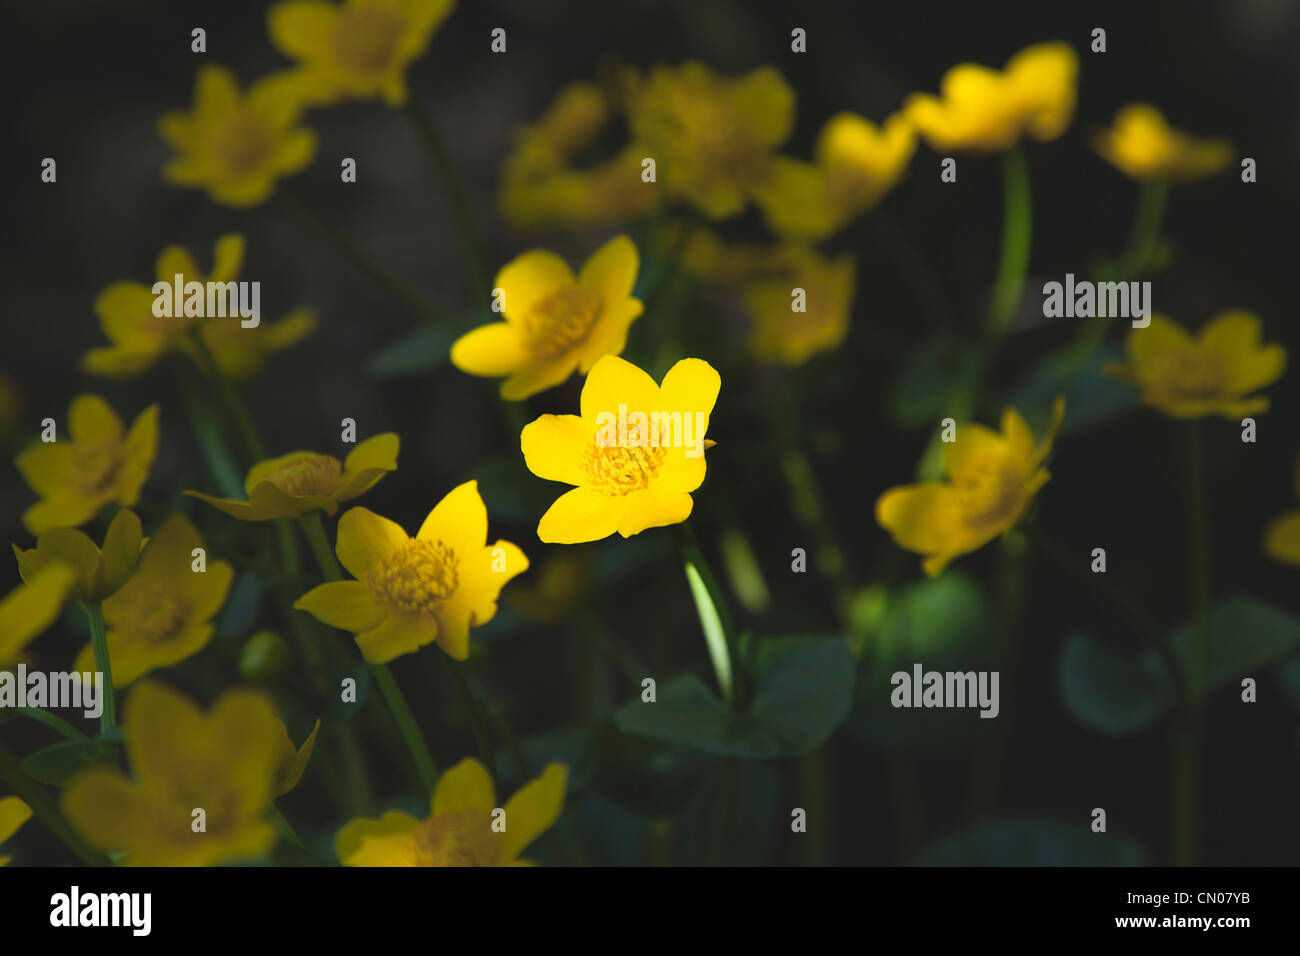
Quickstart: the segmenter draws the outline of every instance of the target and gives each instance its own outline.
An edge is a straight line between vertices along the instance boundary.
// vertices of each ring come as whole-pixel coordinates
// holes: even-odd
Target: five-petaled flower
[[[580,415],[543,415],[522,429],[521,446],[528,468],[539,477],[576,486],[556,500],[539,521],[538,536],[543,542],[572,544],[602,539],[617,532],[626,538],[649,528],[680,523],[688,518],[694,505],[690,494],[702,484],[706,471],[703,450],[711,444],[704,436],[721,384],[719,374],[700,358],[677,361],[658,386],[641,368],[610,354],[594,365],[582,389]],[[628,429],[627,442],[610,427],[624,417],[636,427]]]
[[[521,788],[498,808],[493,781],[481,763],[468,757],[440,777],[431,800],[430,815],[421,821],[405,813],[390,810],[378,820],[360,818],[352,820],[335,837],[335,851],[343,866],[382,867],[526,866],[533,864],[519,855],[555,822],[562,810],[567,782],[567,767],[558,763],[548,764],[540,775]]]
[[[70,440],[35,442],[15,458],[16,465],[28,485],[42,498],[23,514],[23,524],[34,536],[55,527],[76,527],[90,520],[105,504],[114,503],[127,507],[135,506],[155,457],[158,440],[158,405],[143,410],[124,435],[123,422],[101,396],[90,394],[78,396],[71,404],[67,424]]]
[[[1129,330],[1127,341],[1127,362],[1108,364],[1103,371],[1137,384],[1142,402],[1174,418],[1196,418],[1215,415],[1236,419],[1266,411],[1270,407],[1267,396],[1249,394],[1274,382],[1282,375],[1286,362],[1286,350],[1280,344],[1262,344],[1262,324],[1256,315],[1240,310],[1228,310],[1213,317],[1195,338],[1165,315],[1153,314],[1149,326]]]
[[[508,400],[521,400],[565,381],[576,370],[586,374],[601,356],[622,352],[631,323],[642,313],[643,304],[630,296],[637,277],[639,259],[635,245],[624,235],[607,242],[589,258],[576,278],[566,262],[556,254],[541,249],[526,252],[503,267],[496,277],[496,288],[500,290],[505,321],[479,327],[458,339],[451,348],[451,362],[463,371],[480,376],[505,377],[500,394]]]
[[[428,515],[413,539],[399,525],[362,507],[351,508],[339,520],[336,552],[340,563],[356,580],[326,582],[303,595],[293,605],[331,626],[352,632],[366,661],[383,664],[435,641],[452,659],[463,660],[469,656],[469,628],[485,624],[495,615],[500,591],[510,579],[528,569],[528,560],[517,546],[503,539],[486,546],[488,515],[474,480],[454,488]]]
[[[893,488],[880,495],[876,505],[877,521],[902,548],[924,555],[923,569],[929,576],[937,576],[954,557],[977,550],[1018,523],[1037,492],[1051,478],[1044,466],[1064,413],[1064,399],[1054,401],[1050,429],[1036,445],[1031,430],[1017,410],[1008,406],[1002,415],[1001,434],[976,423],[957,426],[955,440],[945,445],[945,470],[947,480]]]
[[[358,444],[342,462],[330,455],[306,451],[297,451],[255,464],[247,474],[245,484],[248,501],[221,498],[194,491],[184,493],[199,499],[240,520],[253,521],[300,517],[311,511],[320,510],[331,516],[336,513],[340,504],[364,494],[387,474],[395,470],[400,441],[396,433],[383,433]]]
[[[1126,106],[1117,111],[1112,128],[1098,130],[1091,139],[1092,146],[1105,160],[1129,177],[1138,180],[1165,178],[1177,181],[1186,181],[1202,178],[1223,170],[1232,162],[1233,152],[1231,144],[1223,140],[1199,140],[1169,126],[1161,112],[1151,104],[1135,103]]]
[[[24,551],[14,544],[13,548],[22,579],[30,584],[46,567],[61,563],[75,570],[76,580],[68,596],[72,599],[85,602],[98,602],[116,592],[136,570],[142,545],[141,522],[133,511],[123,508],[116,513],[106,532],[102,549],[81,530],[69,528],[53,528],[38,536],[36,547]]]

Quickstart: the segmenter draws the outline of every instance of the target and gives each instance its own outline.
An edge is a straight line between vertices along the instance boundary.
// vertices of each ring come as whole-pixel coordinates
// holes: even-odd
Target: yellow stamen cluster
[[[667,455],[667,448],[662,446],[631,447],[603,446],[594,443],[586,449],[581,465],[582,469],[596,490],[609,495],[623,495],[646,488],[654,477]]]
[[[342,463],[332,456],[314,453],[306,453],[286,462],[266,478],[287,494],[298,496],[315,495],[328,495],[335,490],[342,472]]]
[[[547,296],[530,311],[525,323],[534,350],[543,355],[551,356],[560,355],[587,337],[600,313],[601,300],[592,290],[576,285],[562,288]]]
[[[413,539],[396,549],[384,564],[368,576],[367,583],[376,602],[408,612],[426,612],[435,609],[440,602],[456,591],[459,582],[458,561],[455,551],[442,542]]]

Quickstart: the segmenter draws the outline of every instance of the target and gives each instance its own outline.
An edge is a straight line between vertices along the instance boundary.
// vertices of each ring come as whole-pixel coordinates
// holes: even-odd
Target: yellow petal
[[[532,359],[503,382],[500,391],[502,398],[508,401],[521,401],[565,381],[572,375],[578,364],[578,356],[574,351],[568,350],[552,358]]]
[[[471,554],[481,550],[486,541],[488,517],[486,507],[478,491],[476,480],[470,480],[452,490],[430,511],[417,534],[418,539],[429,541],[442,541],[459,555]]]
[[[603,412],[612,416],[618,421],[620,405],[625,403],[629,414],[636,411],[647,413],[660,407],[659,388],[651,377],[638,367],[617,356],[607,355],[597,361],[591,370],[581,393],[581,414],[583,421],[594,425]]]
[[[141,521],[134,512],[124,508],[119,510],[107,530],[93,590],[95,599],[103,599],[118,590],[134,572],[139,562],[142,539]]]
[[[75,398],[69,410],[69,430],[75,443],[84,443],[114,445],[121,441],[123,429],[121,420],[104,399],[98,395],[86,394]]]
[[[490,814],[496,806],[495,790],[491,777],[479,761],[471,757],[467,757],[444,773],[438,780],[431,802],[431,815],[435,816],[467,809],[478,810]],[[507,830],[510,822],[507,818]]]
[[[390,432],[376,435],[360,443],[349,453],[344,462],[344,474],[340,481],[340,490],[335,500],[346,500],[342,497],[345,488],[349,497],[354,497],[370,487],[373,483],[359,490],[353,488],[350,478],[359,473],[371,471],[388,472],[395,471],[397,467],[397,459],[400,448],[400,437],[395,433]]]
[[[381,568],[392,552],[410,539],[399,525],[362,507],[354,507],[345,513],[339,521],[336,548],[336,553],[342,566],[357,579],[362,580],[373,570]]]
[[[459,337],[450,350],[450,360],[455,367],[469,374],[490,377],[499,377],[513,374],[530,362],[532,357],[520,326],[508,322],[500,321],[481,326]]]
[[[329,56],[333,39],[333,32],[338,19],[339,7],[319,0],[286,0],[270,6],[267,17],[268,33],[273,44],[285,55],[295,59],[322,59]]]
[[[100,550],[89,537],[82,532],[71,528],[55,528],[40,534],[35,552],[35,561],[27,562],[38,569],[60,562],[76,572],[76,582],[69,596],[79,600],[88,600],[95,587],[95,579],[100,563]]]
[[[371,663],[386,663],[404,654],[413,653],[435,640],[438,636],[437,620],[433,614],[412,612],[391,611],[377,626],[356,635],[356,642],[365,660]]]
[[[546,543],[573,544],[603,539],[617,531],[627,506],[626,496],[608,496],[586,487],[577,487],[558,498],[540,520],[537,533],[540,540]]]
[[[960,533],[961,513],[955,489],[944,483],[935,482],[918,485],[897,487],[884,492],[877,501],[876,514],[878,523],[891,534],[897,543],[908,550],[924,554],[938,554]]]
[[[0,600],[0,664],[12,662],[31,639],[39,635],[56,620],[66,596],[74,585],[76,574],[72,568],[62,564],[52,564],[37,572],[31,582],[18,587]]]
[[[626,495],[626,503],[619,521],[618,530],[621,536],[629,537],[649,528],[667,526],[680,523],[688,518],[692,510],[693,500],[688,493],[661,490],[653,485],[646,489],[632,492]]]
[[[321,724],[319,718],[301,748],[295,748],[284,724],[277,720],[279,733],[277,734],[280,757],[272,792],[272,799],[277,798],[293,790],[298,784],[312,756]]]
[[[522,323],[539,302],[558,290],[575,284],[576,280],[570,267],[557,254],[537,248],[518,256],[499,271],[494,285],[505,293],[501,311],[511,323]]]
[[[323,623],[356,634],[369,630],[379,624],[385,614],[385,609],[374,602],[368,586],[363,581],[338,581],[320,585],[298,598],[293,605],[297,609],[307,612]]]
[[[1300,565],[1300,511],[1293,511],[1276,519],[1267,526],[1264,539],[1264,551],[1276,560],[1290,564]]]
[[[1130,329],[1127,340],[1127,349],[1130,356],[1140,368],[1149,364],[1153,361],[1159,362],[1163,356],[1188,348],[1192,345],[1192,338],[1183,327],[1162,314],[1156,313],[1151,316],[1150,324],[1146,327]]]
[[[340,830],[335,839],[335,851],[341,865],[360,867],[407,867],[416,865],[413,835],[420,823],[409,815],[390,810],[379,820],[359,818],[351,821]]]
[[[524,427],[519,438],[526,465],[533,474],[545,479],[575,485],[581,485],[586,479],[581,467],[582,457],[593,442],[593,436],[580,417],[573,415],[544,415]]]
[[[505,833],[506,846],[504,859],[512,860],[549,828],[558,818],[563,808],[568,772],[566,765],[551,762],[544,769],[541,775],[528,783],[513,795],[505,805],[506,828]]]
[[[89,844],[103,850],[121,850],[138,845],[149,838],[156,808],[140,788],[128,781],[121,773],[101,767],[92,767],[73,778],[62,795],[61,806],[68,820]]]
[[[7,840],[32,816],[32,809],[22,800],[16,796],[8,796],[0,799],[0,845]]]
[[[658,410],[691,414],[694,423],[694,413],[703,413],[703,429],[693,436],[702,439],[721,387],[720,375],[707,362],[694,358],[679,360],[666,374],[660,387]]]
[[[957,426],[955,441],[945,444],[945,472],[950,478],[957,479],[974,469],[978,469],[983,462],[1002,459],[1012,452],[1008,442],[1002,435],[982,425],[975,423],[964,423]]]
[[[639,256],[636,246],[627,235],[619,235],[610,240],[590,256],[580,271],[578,282],[596,293],[604,304],[611,304],[629,297],[635,284],[639,266]]]

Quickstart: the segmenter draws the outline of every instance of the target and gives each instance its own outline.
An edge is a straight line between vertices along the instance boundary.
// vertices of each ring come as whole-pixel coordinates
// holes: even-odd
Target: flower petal
[[[569,265],[559,256],[547,250],[536,249],[521,254],[501,269],[496,276],[495,287],[503,291],[502,312],[510,323],[521,324],[537,304],[556,291],[575,284],[576,279]]]
[[[473,554],[482,549],[486,541],[488,520],[486,507],[479,493],[476,480],[470,480],[453,489],[430,511],[417,534],[417,538],[428,541],[443,541],[459,555]]]
[[[626,496],[608,496],[586,487],[576,487],[557,499],[540,520],[537,532],[540,540],[547,543],[573,544],[603,539],[617,531],[627,505]]]
[[[377,626],[386,614],[385,609],[374,602],[368,586],[363,581],[340,581],[323,583],[295,600],[294,608],[308,613],[326,625],[359,634]]]
[[[339,521],[336,547],[336,553],[342,565],[357,579],[362,580],[373,570],[381,567],[395,549],[405,544],[410,539],[399,525],[362,507],[354,507],[345,513]]]
[[[502,320],[478,327],[463,335],[453,343],[450,353],[450,360],[455,367],[469,374],[488,377],[499,377],[513,374],[529,363],[531,359],[524,334],[519,326]]]
[[[543,415],[523,428],[520,436],[521,446],[526,465],[533,474],[544,479],[580,486],[586,479],[581,467],[582,456],[594,439],[581,417],[573,415]]]
[[[340,830],[335,839],[335,851],[341,865],[359,867],[407,867],[416,865],[413,842],[413,835],[420,822],[405,813],[389,811],[379,820],[359,818],[351,821]]]
[[[568,776],[568,767],[559,763],[550,763],[544,769],[541,775],[528,783],[514,794],[505,804],[506,840],[505,860],[512,860],[551,826],[559,817],[562,812]]]
[[[435,817],[443,814],[469,809],[490,813],[496,806],[495,790],[491,776],[479,761],[470,756],[445,772],[438,780],[431,802],[431,814]]]

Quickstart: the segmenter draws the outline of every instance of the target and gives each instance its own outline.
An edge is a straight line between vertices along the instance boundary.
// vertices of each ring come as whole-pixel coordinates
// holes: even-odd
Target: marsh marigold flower
[[[102,608],[114,683],[122,688],[152,670],[177,664],[204,649],[216,631],[212,620],[229,592],[234,573],[231,564],[204,556],[204,571],[196,570],[194,550],[206,546],[191,522],[182,515],[170,516],[145,546],[136,571],[117,591],[103,601]],[[76,670],[94,670],[93,648],[88,644],[77,657]]]
[[[22,800],[16,796],[0,797],[0,846],[9,839],[32,815],[32,809]],[[6,866],[10,861],[12,856],[0,855],[0,866]]]
[[[422,822],[402,812],[390,811],[378,820],[361,818],[351,821],[335,837],[335,851],[344,866],[375,867],[525,866],[533,864],[519,855],[555,822],[562,811],[567,781],[567,767],[558,763],[548,764],[540,776],[523,786],[503,805],[504,817],[493,814],[498,808],[493,781],[482,764],[469,757],[439,777],[431,802],[430,815]],[[505,825],[493,827],[498,818]]]
[[[72,599],[87,602],[98,602],[116,592],[137,569],[142,541],[141,525],[138,517],[128,509],[120,509],[109,524],[102,549],[82,531],[70,528],[54,528],[39,535],[36,547],[25,551],[13,546],[21,577],[30,584],[43,569],[61,563],[75,570],[76,579],[68,596]]]
[[[1260,318],[1243,310],[1223,311],[1210,320],[1195,339],[1179,325],[1161,314],[1153,314],[1147,327],[1130,329],[1127,340],[1127,362],[1106,365],[1105,372],[1137,384],[1142,402],[1174,418],[1196,418],[1215,415],[1236,419],[1268,410],[1268,397],[1248,394],[1277,381],[1286,366],[1286,350],[1279,344],[1263,344]]]
[[[67,818],[89,844],[105,851],[124,851],[126,866],[204,866],[263,857],[276,843],[276,831],[268,821],[281,756],[278,737],[282,732],[269,697],[259,691],[231,690],[222,695],[206,714],[184,695],[155,682],[144,682],[134,689],[126,702],[123,729],[132,778],[106,766],[95,766],[74,777],[63,794],[62,805]],[[194,810],[203,809],[205,830],[194,832]]]
[[[1270,523],[1266,530],[1264,540],[1264,549],[1274,560],[1300,566],[1300,508],[1282,515]],[[1297,497],[1300,497],[1300,459],[1298,457],[1294,477],[1294,486]]]
[[[255,207],[272,195],[277,179],[305,168],[314,156],[316,141],[314,132],[296,125],[302,113],[304,92],[301,79],[289,73],[274,74],[255,82],[242,96],[234,73],[215,64],[199,67],[192,110],[167,112],[159,120],[160,135],[178,154],[163,169],[163,179],[175,185],[205,189],[211,201],[236,208]]]
[[[395,470],[400,441],[396,433],[383,433],[358,444],[342,462],[330,455],[306,451],[297,451],[253,465],[244,482],[248,501],[220,498],[194,491],[185,491],[186,495],[197,498],[240,520],[259,521],[281,518],[296,518],[316,509],[333,516],[341,503],[361,496],[387,474]]]
[[[881,128],[855,113],[844,112],[831,117],[818,136],[814,164],[781,156],[774,159],[769,178],[756,189],[756,198],[772,231],[786,238],[800,240],[820,240],[835,232],[876,205],[900,178],[915,151],[916,139],[912,124],[900,114],[891,115]]]
[[[33,573],[30,580],[0,598],[0,666],[14,662],[31,640],[38,636],[56,621],[68,594],[76,582],[77,575],[73,567],[60,563],[53,563]]]
[[[458,339],[451,348],[451,362],[461,370],[478,376],[505,377],[500,393],[506,400],[521,400],[566,380],[576,370],[586,374],[602,355],[620,353],[625,346],[629,327],[642,312],[643,302],[630,296],[640,264],[636,246],[624,235],[608,241],[587,260],[576,278],[565,260],[547,250],[532,250],[511,261],[496,275],[495,286],[503,292],[502,312],[506,320],[479,327]]]
[[[102,397],[90,394],[77,397],[71,404],[67,424],[69,437],[50,442],[34,442],[14,459],[25,481],[42,499],[24,512],[23,524],[34,536],[55,527],[76,527],[90,520],[105,504],[114,503],[127,507],[135,506],[154,460],[158,439],[158,405],[153,405],[143,411],[124,434],[122,421]]]
[[[712,219],[723,219],[740,213],[753,194],[771,175],[774,152],[790,135],[794,122],[795,94],[776,69],[763,67],[740,77],[721,77],[699,62],[689,62],[676,67],[659,66],[629,83],[626,106],[633,139],[645,156],[656,160],[656,177],[674,197],[680,197]]]
[[[473,480],[456,487],[432,509],[413,539],[398,524],[360,507],[350,509],[339,521],[336,551],[340,563],[356,580],[323,583],[298,599],[294,606],[328,625],[352,632],[366,661],[382,664],[435,641],[452,659],[463,660],[469,656],[469,628],[487,623],[495,616],[500,590],[510,579],[528,569],[528,560],[517,546],[503,539],[486,546],[488,514]]]
[[[341,4],[312,0],[289,0],[272,5],[268,13],[268,29],[272,42],[282,53],[298,62],[302,80],[314,102],[331,103],[342,100],[383,98],[389,106],[401,106],[408,96],[405,78],[406,68],[425,51],[435,31],[454,8],[454,0],[346,0]]]
[[[1091,139],[1092,146],[1104,159],[1127,176],[1137,180],[1166,178],[1177,181],[1195,180],[1219,172],[1232,162],[1233,154],[1231,144],[1223,140],[1199,140],[1169,126],[1161,112],[1151,104],[1137,103],[1128,105],[1117,111],[1112,128],[1099,130]]]
[[[1033,45],[1012,56],[1003,71],[965,62],[948,70],[941,82],[941,95],[913,94],[904,102],[903,113],[934,149],[994,152],[1009,149],[1026,135],[1040,143],[1058,138],[1071,122],[1077,95],[1078,59],[1072,48],[1062,42]]]
[[[852,257],[847,255],[831,260],[810,247],[793,246],[779,250],[775,271],[748,281],[742,288],[742,300],[753,322],[749,341],[751,350],[760,361],[795,366],[804,364],[813,354],[838,348],[848,332],[855,287],[856,267]],[[802,302],[796,303],[790,291],[797,288],[804,291]],[[796,304],[802,304],[802,310],[794,309]]]
[[[1037,491],[1051,478],[1044,466],[1064,413],[1064,401],[1059,397],[1053,405],[1051,428],[1037,444],[1025,420],[1010,406],[1003,413],[1000,433],[975,423],[959,425],[953,442],[945,444],[945,481],[891,488],[880,496],[876,505],[877,521],[901,547],[926,556],[922,566],[927,575],[937,576],[955,556],[975,551],[1018,523]]]
[[[719,375],[708,363],[696,358],[680,360],[666,374],[661,385],[636,366],[611,354],[596,363],[582,388],[580,415],[544,415],[522,429],[521,446],[528,469],[539,477],[576,486],[553,503],[538,524],[538,536],[543,542],[570,544],[599,540],[617,532],[625,538],[650,528],[680,523],[690,516],[693,504],[691,493],[702,484],[706,471],[704,451],[711,443],[704,438],[721,383]]]

